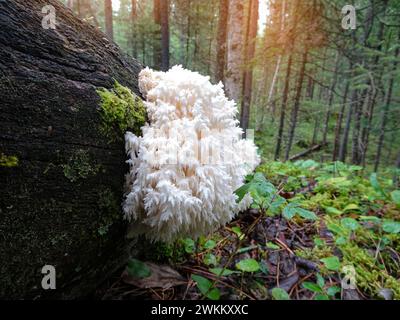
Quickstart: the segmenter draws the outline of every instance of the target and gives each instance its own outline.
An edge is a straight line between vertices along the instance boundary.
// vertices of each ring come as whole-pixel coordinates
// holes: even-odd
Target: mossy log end
[[[128,169],[124,165],[125,157],[123,140],[111,141],[101,132],[100,99],[96,91],[99,87],[112,88],[115,80],[139,95],[137,77],[142,67],[138,62],[122,54],[118,47],[109,41],[102,32],[77,18],[57,0],[12,0],[0,2],[0,153],[1,159],[0,174],[0,298],[57,298],[68,299],[85,297],[108,275],[125,262],[132,249],[125,236],[126,227],[120,211],[125,173]],[[44,265],[54,265],[57,274],[56,290],[43,290],[41,286],[42,277],[41,270]],[[56,29],[42,29],[43,16],[42,8],[51,4],[56,10]]]

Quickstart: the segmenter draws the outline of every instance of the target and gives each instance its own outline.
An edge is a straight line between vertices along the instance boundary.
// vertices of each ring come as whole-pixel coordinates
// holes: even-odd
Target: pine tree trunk
[[[160,9],[161,31],[161,70],[166,72],[169,68],[169,0],[162,0],[160,4]]]
[[[274,158],[276,162],[278,160],[280,156],[281,148],[283,137],[284,126],[286,113],[287,102],[289,93],[289,89],[291,73],[292,63],[292,54],[290,54],[288,58],[287,68],[286,73],[285,82],[282,100],[280,115],[280,119],[279,123],[277,139]]]
[[[155,29],[154,35],[154,39],[152,40],[153,50],[153,68],[159,70],[161,69],[162,60],[161,37],[162,39],[161,32],[161,2],[164,0],[154,0],[153,3],[153,14],[154,22],[158,27],[156,31]]]
[[[297,121],[300,104],[300,101],[302,92],[305,73],[306,66],[307,62],[308,51],[306,48],[303,54],[302,62],[299,77],[297,86],[295,99],[293,108],[291,116],[291,120],[287,147],[286,149],[285,160],[286,161],[289,159],[290,153],[292,146],[294,138],[295,130],[297,125]]]
[[[132,53],[133,57],[137,58],[138,53],[137,50],[137,21],[136,23],[137,17],[137,0],[131,0],[131,16],[130,14],[131,22],[131,43]]]
[[[241,107],[241,111],[240,124],[244,131],[249,127],[250,110],[252,93],[253,71],[252,61],[254,57],[255,51],[255,45],[257,33],[258,17],[258,9],[259,5],[258,0],[250,0],[249,6],[248,21],[248,28],[245,47],[246,51],[246,57],[245,61],[247,65],[243,76],[243,97]]]
[[[389,81],[388,88],[385,99],[385,104],[382,111],[380,131],[376,155],[374,167],[374,172],[378,171],[379,166],[385,137],[385,133],[388,115],[390,108],[394,83],[394,77],[393,74]],[[392,74],[397,70],[398,60],[395,60],[393,64],[392,70]],[[398,46],[395,53],[395,57],[397,58],[399,57],[400,49]]]
[[[242,58],[243,50],[243,22],[244,8],[242,0],[230,0],[229,3],[228,30],[227,53],[227,68],[225,76],[225,86],[227,95],[230,99],[234,99],[238,103],[240,99],[242,90],[242,68],[243,56]]]
[[[347,80],[346,83],[343,99],[341,108],[340,109],[338,116],[337,114],[337,119],[335,127],[334,141],[333,152],[332,161],[336,161],[339,155],[340,141],[341,134],[342,130],[343,119],[346,108],[348,94],[350,86],[350,80]],[[350,71],[352,68],[352,64],[350,64]]]
[[[364,118],[366,118],[367,125],[363,128],[362,133],[361,141],[362,141],[361,155],[360,156],[364,168],[366,165],[366,159],[368,148],[369,143],[369,139],[372,123],[378,91],[375,83],[380,83],[382,78],[383,71],[383,67],[379,65],[380,55],[376,54],[373,61],[373,67],[377,68],[374,83],[369,78],[369,84],[371,85],[370,94],[370,98],[367,102],[366,112],[364,114]],[[385,25],[381,20],[379,27],[378,35],[377,37],[379,42],[378,46],[376,50],[380,52],[382,49],[383,40],[384,36]],[[387,1],[385,0],[383,2],[385,7],[384,8],[386,12]]]
[[[329,129],[329,124],[331,113],[332,103],[333,105],[334,92],[336,87],[338,75],[339,63],[339,51],[336,55],[335,62],[335,66],[332,83],[330,88],[329,89],[328,103],[327,110],[324,127],[323,137],[322,144],[326,145],[327,141],[327,137]]]
[[[105,24],[105,32],[111,41],[113,41],[114,37],[113,30],[113,17],[112,0],[104,0],[104,4]]]
[[[126,224],[123,220],[120,205],[123,199],[124,176],[128,169],[124,164],[126,159],[123,139],[113,142],[101,132],[100,99],[95,89],[103,87],[111,88],[115,79],[138,94],[137,77],[142,67],[134,60],[126,56],[96,28],[80,20],[58,0],[14,0],[0,2],[0,97],[1,103],[0,124],[0,154],[17,157],[19,165],[12,167],[0,167],[0,298],[77,298],[87,296],[112,272],[126,263],[130,246],[126,239]],[[55,266],[57,276],[57,290],[41,290],[42,273],[41,269],[46,264]],[[41,28],[42,7],[50,4],[57,10],[56,30]]]
[[[339,161],[344,162],[345,162],[347,154],[347,147],[351,126],[351,121],[353,114],[354,104],[357,99],[358,94],[357,90],[353,90],[352,97],[349,103],[348,113],[347,111],[345,126],[342,141],[340,145],[339,154]]]
[[[229,0],[220,0],[219,11],[218,31],[217,36],[217,56],[215,72],[217,82],[221,81],[224,82],[224,76],[226,61],[226,52],[227,30],[228,15],[229,5]]]

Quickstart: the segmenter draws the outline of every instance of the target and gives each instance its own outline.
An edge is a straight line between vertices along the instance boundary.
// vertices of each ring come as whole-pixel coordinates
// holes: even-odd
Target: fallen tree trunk
[[[123,138],[112,142],[100,131],[99,98],[95,90],[100,87],[111,88],[115,79],[138,94],[137,75],[141,68],[139,63],[123,55],[117,46],[109,41],[100,31],[75,17],[71,11],[55,0],[10,0],[0,2],[0,99],[1,103],[0,122],[0,275],[0,297],[4,299],[19,298],[77,298],[86,296],[110,273],[123,264],[135,248],[131,248],[125,237],[126,226],[123,220],[120,208],[124,175],[126,170]],[[51,265],[55,267],[57,277],[56,290],[43,290],[41,284],[43,275],[41,271],[44,265]],[[47,5],[55,7],[56,29],[43,29],[42,24],[42,8]]]
[[[292,161],[299,159],[319,150],[327,144],[318,144],[311,147],[310,148],[290,157],[289,160]]]

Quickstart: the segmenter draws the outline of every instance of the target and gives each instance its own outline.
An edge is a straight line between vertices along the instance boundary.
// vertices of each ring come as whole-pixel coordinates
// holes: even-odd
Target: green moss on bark
[[[18,158],[15,156],[8,156],[2,153],[0,153],[0,167],[13,167],[18,166],[18,162],[19,162]]]
[[[140,130],[146,120],[146,111],[142,100],[128,88],[123,86],[116,81],[112,90],[103,89],[97,90],[97,92],[101,99],[101,112],[102,124],[100,130],[105,135],[112,141],[120,140],[128,129],[138,135],[140,134]]]
[[[85,179],[90,176],[96,175],[100,168],[100,166],[92,162],[89,155],[87,151],[83,150],[79,150],[74,154],[72,155],[67,164],[63,165],[62,166],[65,177],[72,182],[75,182],[80,179]]]

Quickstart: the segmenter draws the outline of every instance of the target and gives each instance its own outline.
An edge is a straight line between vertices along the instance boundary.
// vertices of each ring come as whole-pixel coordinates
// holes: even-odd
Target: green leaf
[[[208,250],[210,250],[214,248],[215,248],[216,244],[216,242],[215,241],[210,239],[211,240],[206,241],[205,245],[204,243],[204,248]]]
[[[233,227],[231,228],[233,232],[237,235],[240,240],[244,240],[243,239],[245,235],[242,232],[240,228],[241,227],[234,226],[236,227]]]
[[[268,209],[271,213],[275,215],[280,213],[281,206],[285,204],[286,203],[286,199],[278,195],[274,198],[274,199],[270,205]]]
[[[317,237],[315,238],[314,239],[314,244],[317,246],[323,246],[325,245],[325,241],[322,239],[318,237]]]
[[[372,173],[370,177],[370,181],[371,185],[375,191],[385,197],[387,197],[387,195],[381,186],[378,180],[377,175],[376,173]]]
[[[343,245],[347,243],[347,241],[346,237],[340,236],[342,237],[338,237],[335,241],[335,244],[338,245]]]
[[[340,267],[340,262],[339,258],[335,256],[324,258],[319,260],[322,261],[327,269],[330,270],[334,271],[338,271]]]
[[[314,300],[329,300],[329,296],[328,296],[325,294],[319,294],[315,296]]]
[[[369,222],[378,223],[378,225],[381,221],[380,218],[373,216],[359,216],[359,218],[360,220]]]
[[[273,184],[267,181],[265,177],[262,173],[258,172],[254,176],[252,180],[248,183],[242,186],[235,191],[235,193],[238,197],[237,202],[241,201],[247,193],[250,193],[254,200],[260,201],[264,198],[273,194],[276,193],[276,189]]]
[[[197,286],[202,294],[208,298],[212,300],[219,300],[220,298],[220,291],[216,288],[211,288],[212,286],[212,282],[207,279],[203,277],[198,275],[192,274],[191,278],[196,282]]]
[[[304,282],[303,281],[302,286],[305,288],[313,292],[319,293],[323,292],[322,288],[318,285],[312,282]]]
[[[396,205],[400,207],[400,190],[396,190],[392,192],[391,193],[391,197],[393,201]]]
[[[359,210],[359,206],[356,204],[350,204],[346,206],[343,210],[344,212],[349,211]]]
[[[318,272],[316,276],[317,278],[317,283],[320,288],[323,289],[325,285],[325,281],[323,277],[322,277]]]
[[[130,276],[138,278],[146,278],[150,276],[151,275],[151,271],[149,267],[143,262],[139,260],[133,258],[128,261],[127,271]]]
[[[256,260],[252,259],[245,259],[240,261],[236,264],[236,268],[244,272],[255,272],[259,270],[260,268],[259,264]]]
[[[243,199],[245,195],[249,192],[250,185],[249,183],[242,186],[235,191],[235,193],[238,197],[236,201],[238,203]]]
[[[194,252],[195,250],[195,243],[193,239],[187,238],[183,240],[182,240],[184,245],[184,249],[186,253],[190,253],[189,254]]]
[[[237,254],[239,254],[250,251],[256,249],[260,248],[256,245],[251,245],[253,246],[250,246],[238,249],[237,252]]]
[[[280,248],[279,246],[271,242],[267,242],[266,245],[267,248],[275,250],[279,250]]]
[[[392,221],[394,220],[385,220],[382,225],[383,232],[384,231],[388,233],[395,234],[400,233],[400,222]]]
[[[287,219],[288,220],[290,220],[295,216],[296,212],[296,208],[293,203],[291,203],[285,207],[282,212],[283,217]]]
[[[260,268],[261,272],[262,272],[267,275],[269,274],[269,270],[267,265],[265,261],[261,261],[260,266]]]
[[[338,209],[334,207],[326,207],[325,210],[328,214],[337,215],[341,215],[342,213],[343,212]]]
[[[297,212],[302,218],[312,220],[317,220],[317,217],[314,212],[301,208],[297,208]]]
[[[329,230],[337,234],[342,234],[344,230],[343,231],[342,227],[335,223],[328,223],[327,226],[328,230]]]
[[[229,276],[229,275],[237,273],[237,271],[229,270],[231,269],[216,268],[212,268],[208,270],[218,276]]]
[[[274,299],[275,300],[290,300],[290,298],[287,292],[284,290],[280,288],[273,288],[271,292],[272,296]]]
[[[333,297],[334,296],[342,290],[338,287],[336,286],[332,286],[327,289],[327,293],[328,295]]]
[[[209,253],[205,255],[203,261],[206,265],[214,266],[217,265],[217,260],[215,256],[216,255],[214,255],[210,253]]]
[[[341,225],[347,229],[354,231],[358,229],[360,226],[356,219],[350,218],[343,218],[341,221]]]

